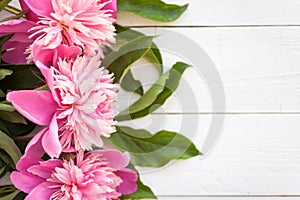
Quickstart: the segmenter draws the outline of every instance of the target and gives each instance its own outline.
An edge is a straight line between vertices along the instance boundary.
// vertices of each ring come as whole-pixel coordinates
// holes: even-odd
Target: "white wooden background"
[[[146,27],[161,27],[181,33],[192,39],[205,50],[215,64],[224,84],[226,96],[226,119],[221,138],[212,152],[204,160],[200,157],[174,163],[167,167],[156,171],[144,168],[142,178],[145,183],[151,186],[160,199],[165,200],[169,199],[180,200],[261,200],[295,200],[300,199],[300,25],[300,0],[169,0],[166,2],[182,4],[190,3],[188,10],[180,19],[172,23],[159,23],[143,19],[132,14],[122,13],[118,15],[118,23],[142,30]],[[168,101],[168,105],[148,118],[135,121],[134,125],[147,128],[154,131],[161,128],[178,131],[181,120],[185,117],[192,119],[199,118],[199,129],[195,139],[196,145],[201,149],[204,136],[208,129],[212,115],[216,115],[211,109],[211,102],[204,83],[192,70],[187,71],[184,77],[193,87],[194,93],[197,97],[199,110],[180,110],[180,106],[174,97]],[[186,95],[184,88],[179,88],[178,95]],[[182,133],[190,136],[188,132]]]

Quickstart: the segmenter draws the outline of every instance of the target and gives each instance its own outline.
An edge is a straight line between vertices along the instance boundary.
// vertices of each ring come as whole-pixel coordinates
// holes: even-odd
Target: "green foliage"
[[[175,20],[178,19],[187,8],[188,4],[182,6],[171,4],[167,4],[160,0],[150,0],[152,1],[146,0],[118,0],[118,11],[125,11],[134,13],[145,18],[161,22],[170,22]]]
[[[2,11],[8,4],[11,0],[1,0],[0,3],[0,11]]]
[[[149,36],[142,36],[123,45],[118,51],[114,51],[109,54],[103,59],[102,64],[105,67],[111,72],[114,73],[115,77],[115,82],[121,82],[123,77],[128,71],[133,64],[139,59],[143,57],[150,48],[152,43],[153,37]]]
[[[121,121],[134,119],[143,117],[154,111],[162,105],[163,105],[166,100],[170,97],[177,88],[179,84],[183,72],[190,66],[184,63],[178,62],[172,68],[159,78],[159,79],[145,94],[132,105],[127,109],[123,111],[116,116],[116,120]]]
[[[18,147],[13,140],[13,139],[6,135],[4,132],[0,131],[0,148],[7,152],[13,161],[15,165],[16,164],[22,155]]]
[[[139,130],[133,129],[129,127],[117,127],[117,131],[110,136],[109,141],[117,148],[122,151],[129,151],[131,158],[131,162],[132,164],[144,167],[156,167],[156,168],[164,166],[172,160],[187,159],[201,154],[190,140],[182,135],[174,132],[166,131],[160,131],[156,134],[152,135],[145,130]]]

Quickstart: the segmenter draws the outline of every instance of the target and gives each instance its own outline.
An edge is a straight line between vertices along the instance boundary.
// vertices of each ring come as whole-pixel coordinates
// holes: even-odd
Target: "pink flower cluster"
[[[92,150],[94,146],[103,147],[102,137],[108,137],[115,131],[114,108],[118,86],[113,83],[113,76],[104,67],[100,67],[103,56],[102,48],[114,41],[115,32],[114,24],[116,16],[116,0],[20,0],[20,4],[24,10],[28,10],[25,20],[11,20],[0,24],[0,36],[14,33],[10,40],[5,43],[2,48],[5,52],[2,57],[5,62],[16,64],[32,62],[39,68],[45,79],[49,90],[33,90],[13,91],[7,94],[7,98],[21,114],[31,121],[45,128],[37,134],[33,138],[28,144],[24,155],[17,165],[17,171],[12,173],[11,179],[17,188],[27,193],[26,200],[45,199],[58,200],[118,199],[122,194],[130,194],[137,189],[137,174],[133,171],[126,168],[129,162],[129,155],[115,150]],[[46,152],[52,159],[46,160],[41,159]]]

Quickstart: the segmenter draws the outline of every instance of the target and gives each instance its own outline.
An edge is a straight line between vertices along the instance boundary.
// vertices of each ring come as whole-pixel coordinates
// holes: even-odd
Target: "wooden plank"
[[[177,161],[162,169],[142,169],[142,178],[145,183],[151,186],[157,195],[170,195],[174,196],[183,195],[189,196],[200,195],[300,195],[300,137],[299,133],[300,125],[300,115],[226,115],[226,122],[220,139],[214,150],[205,158],[198,157],[184,161]],[[153,132],[162,129],[175,131],[179,131],[188,137],[192,138],[200,149],[209,127],[211,115],[155,115],[150,118],[133,121],[130,125],[140,128],[145,127]],[[200,124],[196,133],[194,128],[189,128],[188,123],[181,124],[184,118],[191,121],[198,119]]]
[[[266,197],[262,196],[258,197],[245,197],[247,196],[241,197],[237,197],[233,196],[225,197],[216,196],[208,197],[199,196],[195,197],[185,196],[179,197],[175,196],[171,196],[169,197],[158,197],[159,200],[297,200],[300,198],[298,197],[274,197],[276,196],[270,197]]]
[[[189,7],[182,17],[176,21],[171,23],[161,23],[147,20],[130,13],[120,12],[118,15],[118,23],[129,26],[225,26],[248,25],[300,25],[300,0],[275,0],[277,1],[269,0],[259,0],[261,1],[251,0],[244,1],[236,0],[163,0],[166,2],[182,5],[189,3]],[[11,5],[19,7],[17,0],[12,0]]]
[[[226,112],[241,113],[271,113],[300,112],[300,58],[300,29],[291,27],[286,28],[270,27],[261,27],[257,28],[193,28],[149,29],[137,29],[158,35],[162,34],[162,30],[174,31],[183,35],[180,39],[173,40],[172,34],[168,36],[164,34],[158,38],[157,43],[160,47],[164,46],[163,51],[165,63],[169,67],[178,60],[184,61],[190,63],[189,58],[190,55],[196,57],[201,54],[189,46],[185,44],[185,40],[192,39],[196,45],[202,48],[208,55],[215,64],[217,70],[223,82],[226,99]],[[187,70],[184,76],[184,80],[176,93],[159,112],[164,113],[178,113],[223,112],[223,109],[215,110],[212,109],[212,102],[204,78],[213,79],[216,77],[203,77],[198,71],[205,67],[205,59],[204,59],[195,64],[196,68]],[[155,69],[139,63],[135,72],[136,77],[144,80],[146,87],[157,78]],[[129,99],[121,92],[119,100],[122,109],[135,100],[137,96],[131,95]],[[170,53],[177,46],[182,52]],[[185,59],[184,52],[191,52]],[[214,86],[214,82],[209,86]],[[165,45],[166,41],[169,45]]]
[[[259,0],[261,1],[251,0],[244,1],[236,0],[168,0],[165,2],[181,4],[190,3],[188,10],[184,13],[182,17],[175,22],[169,23],[161,23],[148,20],[136,16],[132,14],[124,13],[120,13],[118,16],[118,23],[129,26],[225,26],[248,25],[300,25],[300,0]]]

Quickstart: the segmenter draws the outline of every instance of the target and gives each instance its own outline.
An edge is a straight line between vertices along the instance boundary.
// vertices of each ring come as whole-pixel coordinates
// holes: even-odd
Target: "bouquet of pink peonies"
[[[116,24],[116,11],[127,11],[154,20],[166,22],[176,20],[188,7],[168,4],[158,0],[67,0],[19,0],[22,10],[0,22],[0,40],[1,52],[0,75],[0,200],[20,199],[33,200],[60,200],[131,199],[156,198],[150,188],[142,183],[135,166],[146,167],[162,167],[172,160],[190,158],[201,154],[190,140],[178,133],[163,130],[153,134],[147,131],[118,125],[119,121],[132,120],[146,116],[164,104],[176,89],[183,73],[190,65],[178,61],[168,72],[162,73],[163,63],[161,53],[153,41],[154,37],[145,35],[134,30]],[[145,93],[141,81],[135,79],[131,71],[132,65],[142,57],[157,66],[161,76]],[[117,95],[120,89],[139,94],[140,98],[126,109],[116,113]],[[1,0],[0,9],[11,11],[8,4],[11,0]]]

